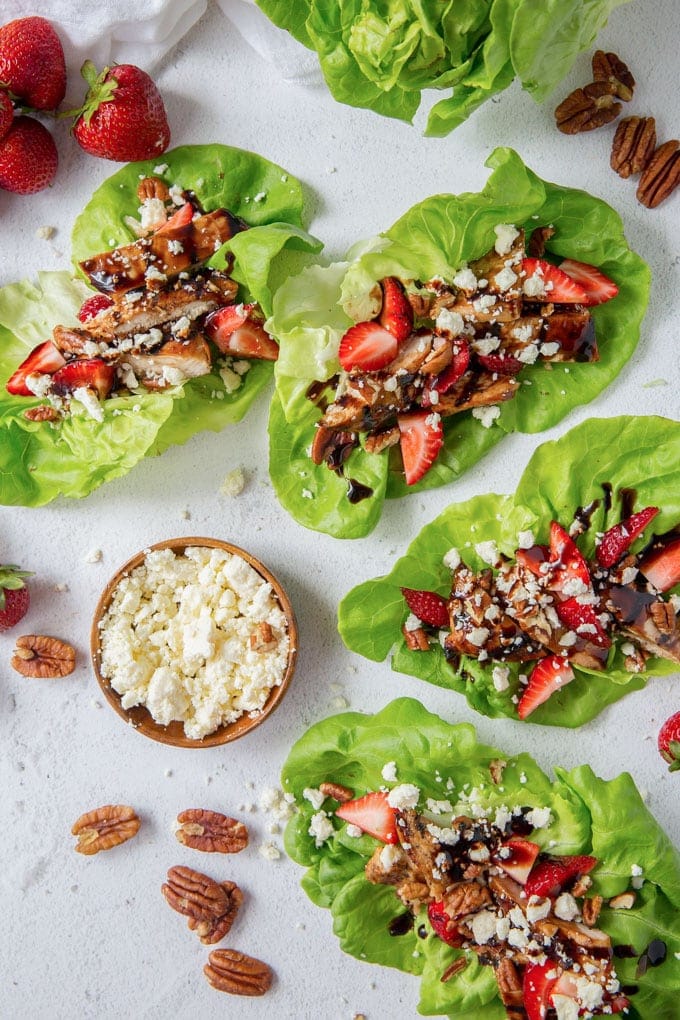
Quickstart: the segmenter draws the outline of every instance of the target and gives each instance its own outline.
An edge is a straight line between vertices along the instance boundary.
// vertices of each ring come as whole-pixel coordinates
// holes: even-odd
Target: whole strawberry
[[[20,116],[14,120],[8,132],[0,142],[0,188],[18,194],[31,194],[50,186],[57,172],[58,158],[56,146],[50,132],[38,121],[28,116]]]
[[[667,719],[660,731],[658,737],[658,748],[661,755],[665,761],[669,763],[669,772],[680,770],[680,712],[677,712]]]
[[[66,88],[66,68],[63,48],[58,36],[50,22],[38,15],[14,20],[0,27],[0,82],[15,98],[22,105],[37,110],[55,110],[64,97]]]
[[[9,95],[7,92],[0,90],[0,140],[7,134],[12,124],[14,113],[13,104]]]
[[[170,143],[170,131],[162,98],[152,79],[141,69],[133,65],[123,64],[105,68],[99,75],[91,61],[86,61],[81,72],[90,87],[83,107],[75,112],[77,116],[74,128],[74,136],[83,149],[93,155],[121,162],[134,161],[153,158],[164,152]]]
[[[25,583],[25,579],[33,575],[29,572],[24,571],[14,565],[0,565],[0,631],[5,631],[16,625],[25,615],[28,610],[30,602],[29,590]]]

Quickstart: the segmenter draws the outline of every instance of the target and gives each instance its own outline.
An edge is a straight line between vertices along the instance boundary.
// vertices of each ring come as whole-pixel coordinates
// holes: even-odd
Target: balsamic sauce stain
[[[586,531],[590,526],[593,514],[599,506],[601,501],[599,499],[595,499],[585,506],[577,508],[574,515],[574,519],[577,523],[579,527],[579,533]]]
[[[621,488],[619,495],[621,503],[621,515],[622,519],[626,519],[633,514],[637,496],[637,492],[635,488]]]
[[[412,929],[414,922],[413,915],[409,912],[405,912],[392,920],[388,926],[389,935],[394,937],[406,934]]]
[[[601,486],[604,494],[603,506],[604,508],[605,514],[608,513],[611,508],[612,504],[612,487],[611,483],[603,482]]]
[[[613,947],[613,955],[620,959],[635,958],[637,954],[634,947],[629,944],[621,944]]]
[[[352,478],[347,478],[347,498],[351,504],[356,504],[373,495],[373,489],[363,484]]]
[[[663,940],[657,939],[653,939],[639,958],[636,973],[636,977],[640,977],[644,975],[649,967],[657,967],[665,962],[667,955],[667,945]]]

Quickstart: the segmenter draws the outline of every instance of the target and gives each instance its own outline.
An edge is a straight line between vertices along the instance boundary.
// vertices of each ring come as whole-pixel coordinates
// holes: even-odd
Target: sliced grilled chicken
[[[510,399],[514,396],[519,384],[512,376],[497,376],[494,372],[466,372],[456,384],[447,392],[441,395],[434,409],[443,417],[477,407],[494,405]]]
[[[160,389],[179,384],[187,379],[208,374],[211,370],[211,359],[209,347],[201,333],[195,333],[186,341],[168,340],[152,353],[145,354],[135,351],[131,351],[125,354],[121,364],[129,367],[141,384],[150,389]]]
[[[606,603],[612,610],[624,634],[632,639],[646,651],[654,655],[680,663],[680,623],[671,603],[665,601],[657,594],[638,589],[632,585],[613,585],[605,591]]]

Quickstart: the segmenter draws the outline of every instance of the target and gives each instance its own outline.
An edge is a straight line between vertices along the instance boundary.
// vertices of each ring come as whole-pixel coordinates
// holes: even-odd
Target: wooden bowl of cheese
[[[142,550],[121,567],[107,585],[97,604],[91,630],[91,652],[95,675],[108,702],[123,719],[148,738],[179,747],[210,747],[236,740],[263,722],[280,703],[292,678],[297,656],[297,627],[293,609],[284,589],[268,569],[251,554],[228,542],[210,538],[188,537],[165,540]]]

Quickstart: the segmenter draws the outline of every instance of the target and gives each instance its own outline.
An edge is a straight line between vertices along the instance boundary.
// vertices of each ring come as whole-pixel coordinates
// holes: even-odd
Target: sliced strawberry
[[[528,1020],[545,1020],[552,1003],[552,993],[556,984],[558,971],[555,963],[549,960],[544,963],[528,963],[525,968],[523,979],[523,1002]]]
[[[589,873],[598,863],[597,858],[586,855],[564,856],[545,859],[536,864],[525,885],[524,890],[527,897],[534,895],[540,897],[557,897],[571,881],[582,875]]]
[[[644,557],[639,566],[640,570],[659,592],[665,592],[680,583],[680,536],[652,551]]]
[[[516,836],[508,839],[493,857],[493,862],[520,884],[524,885],[533,867],[540,850],[538,845],[528,840]]]
[[[436,412],[425,411],[401,415],[397,418],[401,436],[400,441],[406,484],[412,485],[419,481],[433,464],[443,444],[443,430],[440,416]]]
[[[576,632],[582,637],[604,648],[610,648],[611,640],[599,619],[593,605],[580,603],[577,597],[572,596],[556,604],[555,608],[562,623],[571,630]],[[579,631],[583,627],[587,628],[583,631]]]
[[[543,578],[547,577],[548,569],[544,565],[549,564],[550,558],[550,549],[544,545],[536,544],[527,549],[518,549],[515,554],[518,564],[538,577]]]
[[[412,307],[406,296],[402,285],[396,277],[387,277],[380,282],[383,293],[383,300],[382,309],[378,319],[379,324],[394,335],[399,343],[404,340],[412,333],[414,317]]]
[[[635,513],[605,532],[596,550],[597,559],[602,567],[612,567],[630,547],[634,541],[644,530],[659,511],[658,507],[649,506]]]
[[[100,311],[111,306],[113,303],[112,299],[103,294],[93,294],[85,300],[77,314],[77,317],[82,324],[98,315]]]
[[[680,712],[676,712],[666,720],[659,731],[657,743],[658,749],[662,757],[669,765],[669,771],[673,772],[680,770]]]
[[[572,971],[567,970],[562,972],[559,976],[553,988],[553,994],[568,997],[566,998],[578,999],[578,992],[577,975]]]
[[[464,339],[458,338],[454,341],[453,348],[453,354],[451,363],[435,379],[432,387],[439,393],[443,394],[449,391],[452,387],[463,375],[466,371],[468,367],[470,359],[470,348],[469,343]]]
[[[531,674],[527,685],[518,705],[518,714],[520,719],[525,719],[537,708],[549,699],[551,695],[574,679],[574,673],[567,660],[558,656],[549,656],[538,661]]]
[[[523,363],[518,359],[511,355],[506,355],[495,353],[485,355],[477,355],[477,360],[486,370],[499,375],[515,375],[524,367]]]
[[[394,334],[375,321],[359,322],[348,329],[340,341],[338,356],[344,370],[359,369],[365,371],[375,371],[387,366],[396,356],[398,348],[398,340]]]
[[[597,268],[589,264],[567,259],[561,262],[559,268],[586,291],[586,299],[585,303],[591,306],[606,302],[617,296],[619,289],[615,283]]]
[[[15,395],[30,396],[34,395],[26,384],[27,376],[34,374],[50,374],[66,364],[64,357],[50,339],[34,347],[27,357],[14,372],[5,385],[8,392]]]
[[[438,628],[444,628],[449,626],[448,602],[440,595],[432,591],[401,588],[402,593],[410,611],[422,622]]]
[[[278,358],[279,349],[277,344],[264,328],[258,306],[252,303],[224,306],[211,313],[205,320],[204,329],[206,334],[216,345],[223,354],[240,357],[274,361]]]
[[[612,1014],[616,1014],[627,1011],[629,1009],[631,1004],[629,999],[624,995],[618,995],[613,998],[610,1005]]]
[[[347,822],[357,826],[365,832],[387,844],[395,844],[398,840],[395,810],[389,805],[386,792],[382,791],[368,793],[360,798],[343,803],[336,809],[336,815]]]
[[[442,901],[433,901],[428,904],[428,918],[435,933],[439,938],[447,944],[454,947],[458,947],[462,945],[463,939],[456,926],[452,924],[449,916]]]
[[[553,590],[563,591],[567,582],[577,580],[581,582],[588,589],[591,585],[591,578],[587,563],[573,540],[559,523],[552,521],[550,527],[550,561],[554,565],[550,585]]]
[[[560,268],[542,259],[527,257],[522,262],[522,270],[525,274],[525,282],[532,277],[537,276],[542,281],[545,293],[539,296],[537,300],[545,300],[556,303],[575,303],[588,304],[588,296],[584,287]]]
[[[112,390],[115,377],[115,369],[113,365],[98,358],[78,359],[67,363],[61,368],[55,372],[52,378],[52,389],[55,394],[62,396],[67,396],[73,393],[76,389],[84,387],[94,390],[100,399],[106,398]]]
[[[173,233],[190,224],[196,211],[190,202],[187,202],[169,217],[167,221],[157,228],[154,232],[156,236],[162,236]]]

